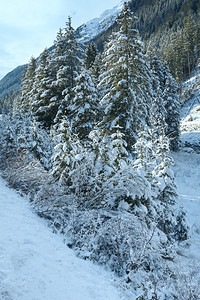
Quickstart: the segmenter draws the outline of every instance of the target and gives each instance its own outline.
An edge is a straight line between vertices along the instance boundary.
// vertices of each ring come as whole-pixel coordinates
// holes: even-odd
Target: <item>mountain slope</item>
[[[76,36],[78,40],[82,43],[86,43],[90,40],[94,39],[101,33],[106,31],[115,21],[122,8],[123,4],[122,6],[123,0],[122,2],[121,0],[119,5],[114,7],[113,9],[107,10],[98,18],[96,18],[77,28],[76,32]],[[0,80],[0,99],[1,99],[6,95],[8,95],[14,92],[19,91],[21,83],[21,81],[26,65],[24,65],[16,68],[12,71],[7,74],[4,78]],[[52,46],[49,50],[53,49],[53,47]]]
[[[134,21],[134,25],[139,31],[144,40],[153,47],[160,47],[162,55],[168,62],[171,68],[173,75],[177,77],[176,65],[173,61],[177,61],[177,57],[173,57],[174,53],[167,53],[171,50],[169,46],[174,33],[176,35],[178,31],[184,27],[187,19],[191,17],[193,21],[199,19],[200,9],[200,0],[157,0],[153,1],[149,0],[130,0],[129,3],[131,10],[137,18]],[[92,20],[76,29],[76,37],[82,42],[85,43],[92,39],[96,44],[98,49],[102,51],[105,42],[113,29],[116,30],[117,26],[116,19],[120,12],[122,7],[122,1],[119,0],[119,5],[110,10],[105,11],[100,17]],[[9,73],[9,77],[5,76],[0,82],[0,98],[9,93],[14,92],[19,89],[19,84],[22,78],[23,70],[18,69],[19,73],[16,75],[16,69]],[[200,27],[196,31],[197,35],[195,44],[193,45],[195,49],[195,58],[190,62],[192,69],[195,65],[200,53],[200,33]],[[190,74],[190,70],[185,61],[184,70],[184,79]],[[183,53],[182,57],[185,57],[185,53]],[[182,74],[179,79],[182,80]],[[181,45],[181,49],[183,49],[183,45]],[[15,84],[17,80],[17,85]]]
[[[119,5],[116,6],[112,9],[104,11],[99,18],[97,18],[93,19],[85,24],[84,24],[77,28],[76,33],[77,38],[78,38],[81,43],[85,43],[93,39],[99,35],[100,34],[106,31],[116,20],[123,7],[123,1],[120,1]]]
[[[190,237],[185,248],[183,247],[182,254],[179,258],[177,268],[179,269],[180,277],[184,285],[180,287],[179,295],[183,295],[179,299],[199,299],[200,273],[199,265],[200,265],[200,216],[200,103],[197,101],[200,93],[200,74],[194,74],[184,85],[184,91],[188,90],[192,90],[193,96],[187,100],[185,102],[182,106],[181,112],[182,116],[181,127],[181,138],[182,146],[180,151],[171,154],[175,163],[173,168],[178,195],[177,207],[181,207],[185,210],[190,229]]]
[[[0,198],[0,237],[1,241],[0,248],[0,299],[24,300],[31,299],[44,300],[42,299],[55,300],[117,300],[121,298],[108,273],[98,266],[94,266],[92,263],[77,258],[74,254],[62,241],[61,237],[52,233],[46,226],[44,221],[31,212],[28,202],[25,198],[21,198],[16,192],[6,187],[5,183],[0,177],[0,187],[1,191]]]
[[[181,112],[182,116],[181,127],[181,139],[182,143],[185,148],[185,151],[190,152],[195,152],[200,153],[200,69],[198,72],[194,73],[192,77],[184,83],[183,88],[184,88],[183,99],[184,103],[182,104],[182,108]]]
[[[21,65],[23,66],[19,66],[12,71],[7,74],[4,78],[0,80],[0,98],[4,98],[3,97],[19,90],[20,89],[21,81],[22,76],[25,69],[26,65]]]

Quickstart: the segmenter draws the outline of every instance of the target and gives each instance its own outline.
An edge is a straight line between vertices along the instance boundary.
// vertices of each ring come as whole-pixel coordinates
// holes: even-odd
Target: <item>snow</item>
[[[193,73],[192,77],[185,82],[183,86],[184,90],[184,94],[189,95],[189,99],[183,103],[183,105],[181,111],[182,120],[181,121],[181,140],[183,144],[187,147],[189,148],[185,149],[189,152],[193,152],[193,149],[199,153],[200,153],[200,71],[195,72],[197,73]]]
[[[192,153],[180,152],[178,153],[174,153],[173,156],[175,163],[174,167],[173,167],[175,175],[177,187],[179,197],[178,202],[178,206],[183,207],[186,211],[189,224],[191,237],[189,241],[191,245],[189,249],[189,254],[188,254],[191,259],[196,259],[200,262],[200,154]]]
[[[0,177],[0,290],[0,299],[5,300],[99,300],[108,300],[129,299],[128,295],[117,288],[119,284],[118,280],[113,278],[110,273],[105,271],[102,267],[80,259],[75,256],[73,251],[68,248],[64,243],[61,236],[53,234],[47,226],[46,222],[31,211],[30,204],[27,198],[21,197],[13,190],[7,187],[5,181]],[[199,97],[200,88],[195,90],[193,98],[183,104],[182,108],[181,139],[183,147],[180,152],[172,153],[173,158],[175,163],[173,167],[178,194],[177,206],[185,209],[190,227],[190,238],[187,242],[191,246],[183,248],[184,256],[180,256],[179,261],[180,265],[186,267],[192,265],[196,265],[198,273],[194,276],[200,276],[200,160],[200,128],[200,105],[198,101],[194,101],[195,97]],[[120,202],[119,209],[125,210],[128,209],[124,202]],[[192,78],[189,82],[196,82],[196,78]]]
[[[184,85],[184,88],[188,88],[188,84],[196,84],[191,86],[194,94],[192,98],[186,102],[184,104],[182,108],[181,135],[181,139],[183,147],[181,151],[177,153],[173,153],[173,157],[175,164],[173,168],[174,172],[179,196],[178,205],[184,208],[187,214],[188,222],[189,220],[191,238],[189,242],[191,243],[188,256],[193,260],[197,260],[200,264],[200,104],[198,101],[200,93],[200,85],[199,74],[195,73]],[[189,114],[187,113],[189,108]]]
[[[113,24],[121,11],[123,7],[123,3],[124,1],[119,0],[119,4],[113,8],[109,10],[107,10],[98,18],[96,18],[84,24],[77,29],[78,32],[79,42],[84,43],[86,43],[96,37],[96,36],[109,28],[111,24]]]
[[[94,265],[90,262],[79,259],[74,254],[63,242],[61,236],[53,234],[47,226],[44,220],[41,219],[31,211],[28,199],[19,196],[15,191],[8,188],[3,179],[0,178],[0,257],[0,299],[25,300],[93,300],[97,299],[101,300],[114,300],[121,299],[119,292],[114,284],[113,280],[105,270],[98,266]]]

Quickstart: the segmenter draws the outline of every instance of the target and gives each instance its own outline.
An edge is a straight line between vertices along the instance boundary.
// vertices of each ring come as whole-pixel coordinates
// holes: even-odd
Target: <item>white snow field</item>
[[[115,300],[122,299],[113,280],[105,270],[90,262],[79,259],[74,254],[62,241],[61,237],[52,233],[44,221],[32,212],[27,199],[21,197],[13,190],[8,188],[2,178],[0,178],[0,300],[84,300]]]
[[[175,162],[174,169],[175,178],[179,197],[178,201],[178,205],[183,207],[186,211],[191,231],[191,241],[190,239],[191,246],[189,249],[189,257],[193,260],[198,260],[199,272],[200,270],[200,101],[200,70],[184,84],[186,88],[190,87],[194,94],[192,98],[183,105],[181,112],[182,119],[181,122],[181,141],[184,146],[183,151],[172,154]]]
[[[199,265],[200,267],[200,154],[183,152],[175,153],[174,152],[173,156],[175,163],[174,168],[173,166],[176,182],[178,195],[179,197],[177,202],[178,206],[183,207],[187,214],[187,217],[190,228],[190,233],[191,237],[189,241],[191,245],[187,252],[187,256],[193,260],[198,260]]]

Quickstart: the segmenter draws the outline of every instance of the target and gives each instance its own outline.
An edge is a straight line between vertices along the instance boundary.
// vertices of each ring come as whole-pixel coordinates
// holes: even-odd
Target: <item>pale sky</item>
[[[0,7],[0,79],[17,66],[27,63],[30,59],[31,56],[38,57],[45,47],[49,47],[52,45],[57,33],[59,29],[64,27],[69,15],[72,17],[72,25],[75,29],[80,25],[96,17],[99,17],[104,10],[109,9],[120,3],[120,0],[48,0],[1,0]]]

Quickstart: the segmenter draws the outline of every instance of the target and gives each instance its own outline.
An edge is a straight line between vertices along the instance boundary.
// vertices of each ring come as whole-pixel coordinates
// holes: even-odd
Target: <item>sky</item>
[[[50,47],[55,39],[59,28],[64,28],[69,14],[72,18],[72,25],[75,29],[84,23],[96,17],[98,17],[107,9],[109,9],[120,3],[120,0],[103,0],[99,1],[93,0],[17,0],[7,0],[5,1],[1,1],[0,10],[0,79],[17,66],[25,64],[30,60],[31,56],[38,57],[41,52],[47,47]]]

